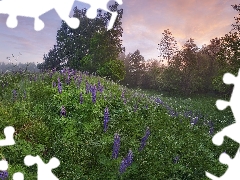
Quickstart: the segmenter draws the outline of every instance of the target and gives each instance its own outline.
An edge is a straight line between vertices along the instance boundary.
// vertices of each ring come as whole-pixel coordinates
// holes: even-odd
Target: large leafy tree
[[[161,58],[166,59],[168,64],[170,64],[171,58],[178,52],[177,43],[173,36],[172,37],[172,33],[169,30],[169,29],[165,30],[164,30],[163,34],[162,32],[163,37],[158,45],[158,49],[160,53],[159,57],[163,57]]]
[[[213,81],[214,89],[222,93],[230,94],[232,91],[233,86],[225,85],[222,80],[223,75],[227,72],[228,72],[235,74],[236,76],[240,67],[240,29],[239,27],[240,13],[239,16],[233,18],[236,20],[235,24],[232,24],[232,30],[227,34],[225,34],[225,36],[220,38],[220,50],[216,59],[217,59],[218,65],[218,73],[215,77]],[[233,9],[237,11],[240,11],[240,4],[238,5],[232,5]]]
[[[125,79],[126,79],[128,84],[133,87],[139,86],[141,84],[141,80],[143,75],[144,70],[144,66],[143,61],[144,63],[144,57],[141,55],[139,50],[136,50],[135,52],[131,54],[131,53],[128,54],[125,61],[126,69],[126,75]]]
[[[121,20],[122,19],[123,11],[122,9],[118,9],[118,4],[116,3],[108,7],[113,11],[118,11],[118,16],[116,20],[112,29],[107,32],[107,25],[111,17],[111,13],[104,13],[100,10],[98,10],[96,19],[90,19],[86,17],[87,9],[83,9],[79,10],[76,6],[73,10],[73,17],[77,17],[80,21],[80,25],[77,29],[73,29],[69,28],[67,24],[63,20],[61,26],[57,33],[56,41],[57,41],[56,47],[57,51],[56,55],[59,59],[57,64],[64,64],[69,67],[79,70],[85,70],[91,72],[95,72],[102,66],[106,63],[112,60],[117,60],[118,55],[123,51],[122,42],[121,37],[123,32]],[[46,61],[49,57],[49,55],[44,55]]]

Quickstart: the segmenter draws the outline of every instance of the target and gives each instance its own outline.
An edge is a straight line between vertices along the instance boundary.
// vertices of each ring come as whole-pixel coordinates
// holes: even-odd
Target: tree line
[[[240,20],[240,16],[234,17],[235,21],[230,32],[221,37],[217,37],[211,40],[208,45],[204,45],[200,48],[196,45],[193,38],[189,38],[179,51],[177,47],[177,43],[169,29],[165,30],[162,34],[163,36],[158,45],[159,55],[162,61],[155,59],[145,60],[139,50],[126,55],[121,39],[123,32],[122,24],[121,20],[123,16],[123,9],[118,9],[118,3],[108,6],[113,11],[117,11],[118,15],[117,19],[112,29],[107,32],[107,25],[111,17],[111,13],[103,13],[100,9],[96,19],[88,19],[86,16],[86,9],[79,10],[76,6],[73,10],[74,12],[73,16],[80,19],[81,25],[76,29],[70,29],[63,20],[60,28],[57,32],[56,41],[56,45],[43,56],[44,62],[38,65],[38,69],[51,69],[56,68],[59,70],[65,67],[97,74],[97,75],[111,78],[111,79],[129,87],[135,88],[152,89],[159,91],[164,91],[183,94],[210,93],[223,94],[230,94],[233,86],[225,85],[222,80],[224,73],[229,72],[236,75],[240,66],[240,29],[239,24]],[[233,9],[240,12],[240,5],[232,5]]]

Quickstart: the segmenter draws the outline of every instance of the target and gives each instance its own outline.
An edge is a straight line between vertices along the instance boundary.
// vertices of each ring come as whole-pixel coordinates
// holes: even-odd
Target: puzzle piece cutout
[[[2,171],[6,171],[8,168],[8,162],[4,159],[0,161],[0,170]]]
[[[51,158],[47,165],[42,160],[38,155],[34,157],[35,156],[27,155],[24,159],[24,161],[25,165],[30,166],[37,164],[38,166],[38,170],[37,174],[38,178],[36,179],[41,180],[58,180],[58,178],[53,174],[51,170],[58,167],[60,165],[60,161],[56,158],[55,157]],[[20,173],[16,175],[17,177],[20,176]],[[20,180],[19,179],[15,179],[18,180]]]
[[[240,102],[240,97],[237,92],[240,92],[240,70],[239,68],[238,75],[239,76],[235,76],[229,73],[225,73],[223,77],[223,82],[226,84],[234,84],[232,95],[229,102],[222,100],[218,100],[216,101],[216,105],[219,110],[223,110],[227,107],[230,106],[231,109],[233,113],[236,122],[222,129],[221,131],[214,135],[212,139],[213,143],[218,146],[222,145],[222,144],[224,140],[224,136],[226,136],[239,143],[240,145],[240,137],[238,133],[240,129],[240,114],[238,102]],[[240,164],[240,148],[239,148],[234,158],[232,159],[225,153],[221,154],[219,159],[221,163],[229,165],[228,166],[228,170],[220,178],[213,175],[207,172],[205,172],[207,177],[211,178],[213,180],[222,179],[220,180],[235,179],[240,179],[240,172],[238,168],[239,168]]]
[[[228,165],[228,169],[221,177],[217,177],[207,172],[206,171],[206,175],[207,177],[212,179],[213,180],[239,180],[240,176],[240,170],[239,172],[240,162],[240,148],[239,148],[234,158],[232,160],[227,153],[223,153],[220,155],[219,160],[222,164],[226,164]]]
[[[7,19],[6,24],[9,28],[16,28],[18,24],[17,16],[21,16],[34,18],[34,28],[37,32],[44,28],[44,22],[38,18],[49,10],[55,9],[60,18],[65,21],[70,28],[75,29],[79,27],[80,22],[78,18],[73,17],[69,17],[71,10],[75,0],[2,0],[0,3],[0,14],[9,14]],[[86,14],[88,18],[94,19],[97,15],[97,9],[101,9],[108,12],[112,14],[107,30],[112,28],[118,14],[107,9],[107,5],[110,0],[77,0],[77,1],[89,4],[91,6],[88,10]],[[123,4],[122,0],[116,0],[119,5]]]
[[[15,143],[15,142],[13,138],[13,137],[15,130],[12,126],[8,126],[4,128],[4,132],[5,138],[6,139],[0,140],[0,146],[7,146],[14,145]],[[2,171],[6,171],[8,168],[8,162],[4,159],[0,161],[0,170]]]
[[[15,130],[12,126],[8,126],[4,128],[4,134],[6,138],[7,139],[0,140],[0,146],[5,146],[14,145],[15,143],[14,139],[13,138],[13,137]]]

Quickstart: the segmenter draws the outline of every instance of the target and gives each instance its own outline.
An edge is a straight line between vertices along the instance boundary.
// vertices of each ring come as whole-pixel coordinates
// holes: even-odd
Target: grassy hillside
[[[9,179],[11,179],[14,172],[22,172],[27,180],[37,179],[37,164],[29,167],[24,164],[24,157],[27,155],[40,156],[46,164],[53,157],[60,159],[60,166],[52,171],[60,180],[101,179],[124,179],[128,180],[143,179],[189,179],[206,179],[205,170],[219,177],[226,171],[227,167],[219,162],[218,157],[224,150],[233,157],[237,150],[238,144],[228,138],[220,148],[212,144],[212,137],[215,133],[233,122],[233,117],[229,108],[221,112],[215,107],[216,97],[200,97],[190,98],[172,97],[154,94],[138,90],[131,90],[103,78],[97,77],[86,73],[66,71],[62,73],[58,72],[51,72],[43,74],[9,74],[0,77],[0,127],[2,131],[7,126],[13,126],[16,131],[14,135],[15,145],[0,148],[0,153],[9,163]],[[119,151],[117,144],[114,146],[114,136],[116,132],[120,138]],[[128,154],[131,149],[134,159],[128,158],[125,164],[120,164]],[[66,111],[66,116],[61,116],[61,109],[63,105]],[[58,77],[62,85],[62,93],[58,88]],[[145,135],[148,126],[151,135]],[[117,158],[113,158],[113,147],[117,148],[114,151]],[[107,118],[107,108],[109,116],[109,122],[104,122]],[[5,138],[2,132],[0,137]]]

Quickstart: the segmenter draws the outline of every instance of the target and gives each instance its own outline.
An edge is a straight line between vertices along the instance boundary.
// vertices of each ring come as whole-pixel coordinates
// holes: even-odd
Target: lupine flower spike
[[[141,144],[139,150],[140,151],[142,151],[146,144],[146,142],[150,134],[150,132],[149,127],[147,127],[145,135],[141,140]]]
[[[125,173],[126,168],[130,166],[132,164],[133,160],[133,153],[131,149],[130,149],[128,154],[127,157],[124,158],[121,163],[120,166],[119,171],[121,175],[124,171]]]
[[[104,130],[106,133],[107,130],[109,118],[109,114],[107,106],[105,109],[104,116]]]
[[[8,177],[8,172],[6,171],[0,171],[0,179],[3,180],[7,179]]]
[[[66,117],[66,111],[64,106],[62,106],[60,114],[61,118],[62,116]]]
[[[92,101],[95,105],[96,101],[96,95],[97,91],[96,86],[95,84],[91,89],[92,97]]]
[[[83,104],[83,100],[82,91],[80,94],[80,104]]]
[[[114,140],[113,151],[112,158],[117,159],[120,147],[120,139],[119,134],[115,133]]]

